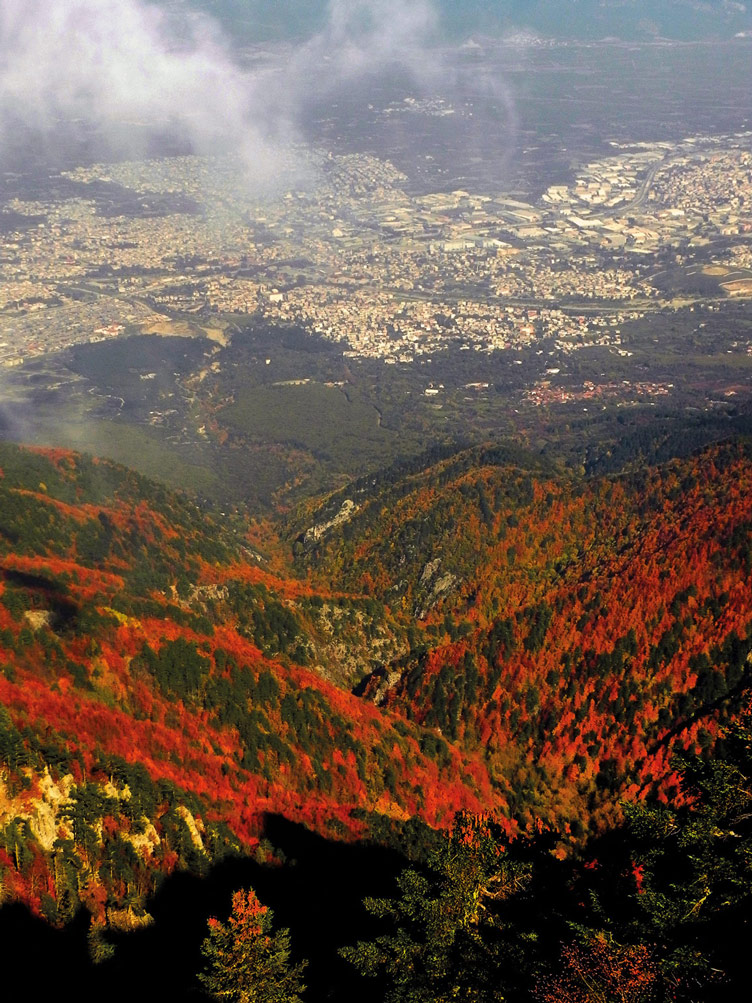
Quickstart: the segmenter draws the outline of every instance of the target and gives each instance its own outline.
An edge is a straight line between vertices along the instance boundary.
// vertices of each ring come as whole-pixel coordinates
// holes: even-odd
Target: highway
[[[670,159],[669,155],[666,155],[650,167],[637,192],[633,199],[628,203],[617,206],[600,214],[601,218],[623,217],[627,214],[635,210],[643,208],[658,171],[665,166]]]

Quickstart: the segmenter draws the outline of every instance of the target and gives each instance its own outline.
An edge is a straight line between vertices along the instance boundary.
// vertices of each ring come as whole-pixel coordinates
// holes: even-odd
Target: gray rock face
[[[383,705],[387,698],[389,691],[393,689],[402,679],[402,674],[399,670],[386,673],[382,676],[373,694],[372,699],[377,706]]]
[[[453,591],[458,582],[457,576],[449,572],[439,575],[441,560],[436,559],[427,563],[424,567],[418,582],[414,607],[415,613],[420,619],[424,618],[439,601]]]
[[[358,510],[358,506],[350,499],[346,499],[343,503],[338,513],[331,519],[325,522],[316,524],[305,531],[303,538],[304,544],[308,546],[317,543],[326,533],[340,525],[349,521]]]

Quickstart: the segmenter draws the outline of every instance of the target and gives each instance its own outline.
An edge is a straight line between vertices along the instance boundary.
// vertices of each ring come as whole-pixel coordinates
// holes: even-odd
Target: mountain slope
[[[270,536],[271,561],[260,551],[265,531],[234,516],[215,516],[122,468],[69,454],[0,447],[0,868],[3,896],[21,899],[60,925],[84,905],[100,928],[148,923],[142,910],[164,875],[183,867],[197,873],[229,853],[275,861],[275,849],[265,841],[267,817],[277,815],[338,840],[383,839],[413,816],[441,827],[460,809],[497,814],[508,831],[543,820],[560,828],[565,843],[619,820],[621,798],[680,798],[673,752],[712,750],[721,728],[748,699],[752,640],[752,460],[745,444],[729,444],[635,475],[588,480],[564,477],[524,454],[496,448],[466,450],[370,477],[309,510],[295,530],[297,571],[288,568]]]
[[[383,488],[373,497],[352,495],[361,506],[348,524],[299,558],[330,579],[339,575],[348,588],[373,592],[412,613],[424,628],[424,646],[373,679],[367,692],[386,707],[398,709],[417,723],[440,728],[443,735],[469,752],[481,752],[494,780],[504,786],[515,816],[530,819],[539,813],[571,824],[575,832],[589,819],[614,821],[621,795],[636,796],[658,782],[665,793],[676,787],[669,763],[674,748],[711,748],[718,728],[752,680],[748,657],[752,643],[752,596],[748,574],[752,557],[752,464],[747,447],[728,445],[636,475],[589,480],[569,480],[511,466],[507,455],[490,449],[459,454]]]
[[[279,582],[257,565],[244,541],[187,502],[118,467],[62,453],[46,454],[2,446],[0,453],[0,705],[0,758],[0,875],[5,893],[20,897],[58,922],[70,917],[83,902],[96,918],[132,922],[161,874],[183,865],[196,870],[226,852],[249,852],[259,844],[266,813],[276,813],[339,837],[361,834],[369,812],[402,818],[420,814],[433,825],[449,820],[455,810],[497,803],[482,764],[455,751],[434,734],[357,699],[301,664],[326,649],[323,624],[340,633],[339,644],[353,648],[389,639],[390,627],[368,619],[372,605],[326,591],[314,597],[304,582]]]

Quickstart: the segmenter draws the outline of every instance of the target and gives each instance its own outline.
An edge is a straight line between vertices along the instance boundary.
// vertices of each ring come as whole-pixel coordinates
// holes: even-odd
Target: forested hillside
[[[401,906],[373,906],[380,916],[420,918],[411,878],[389,879],[411,860],[426,903],[443,867],[441,829],[473,846],[472,878],[498,884],[499,853],[519,861],[507,893],[524,890],[534,851],[538,875],[559,860],[560,900],[514,991],[572,1000],[586,999],[552,980],[585,965],[641,961],[597,940],[618,928],[575,904],[606,890],[578,891],[581,862],[617,855],[619,872],[630,872],[638,815],[694,811],[677,753],[699,764],[729,750],[728,730],[748,706],[752,639],[752,459],[747,445],[735,442],[639,474],[590,479],[563,476],[524,455],[493,448],[448,452],[369,478],[275,526],[206,511],[121,467],[69,453],[0,448],[0,900],[67,931],[84,917],[91,959],[108,965],[118,936],[150,929],[162,889],[179,874],[207,877],[234,862],[253,862],[255,882],[295,881],[283,826],[296,825],[295,845],[360,877],[335,895],[339,915],[325,929],[311,918],[315,904],[282,899],[284,918],[295,934],[296,908],[307,916],[296,942],[329,945],[311,969],[309,999],[332,998],[361,970],[379,1000],[387,990],[393,946],[354,948],[329,971],[336,949],[385,928],[337,898],[363,889],[408,897]],[[637,922],[619,928],[616,944],[643,944],[659,974],[629,999],[647,999],[671,978],[667,951]],[[494,954],[483,962],[496,980],[523,951],[524,922],[541,907],[533,895],[509,937],[489,927]],[[578,915],[590,930],[586,955],[557,955]],[[426,995],[392,995],[393,1000],[444,999],[426,968]],[[662,852],[654,847],[636,872],[641,882]],[[459,979],[448,954],[436,978]],[[308,878],[319,891],[326,869],[316,865]],[[468,923],[485,943],[478,911]],[[497,999],[477,987],[467,999]]]
[[[362,505],[349,523],[298,560],[358,591],[378,595],[418,619],[425,631],[409,656],[374,676],[366,690],[380,702],[431,728],[469,752],[482,752],[494,782],[504,790],[514,818],[554,817],[579,836],[583,825],[616,821],[620,796],[638,797],[657,783],[664,796],[677,790],[670,764],[674,748],[712,749],[718,726],[735,709],[752,679],[748,658],[752,642],[752,607],[749,582],[752,468],[748,449],[735,443],[637,474],[589,480],[566,479],[512,465],[505,451],[469,451],[380,487],[375,494],[352,495]]]
[[[2,548],[0,608],[0,753],[3,763],[0,809],[0,867],[5,895],[19,897],[57,923],[68,919],[83,902],[98,922],[136,922],[123,908],[139,910],[161,874],[181,865],[199,869],[227,852],[249,852],[259,845],[266,813],[280,813],[320,831],[351,839],[363,832],[370,811],[400,818],[419,815],[436,826],[448,822],[457,809],[500,805],[480,758],[462,755],[434,732],[380,711],[323,678],[327,666],[306,667],[315,654],[328,659],[333,672],[340,647],[356,652],[399,645],[400,627],[391,624],[381,605],[329,592],[313,594],[303,581],[276,582],[242,539],[186,502],[119,468],[66,454],[45,454],[2,447],[0,489]]]

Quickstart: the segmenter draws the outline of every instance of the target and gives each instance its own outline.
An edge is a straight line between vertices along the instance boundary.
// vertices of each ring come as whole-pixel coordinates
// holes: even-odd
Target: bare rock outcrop
[[[333,529],[349,521],[358,510],[358,506],[350,499],[346,499],[335,516],[331,520],[316,524],[306,530],[303,536],[303,542],[305,546],[310,546],[316,543],[327,533]]]

